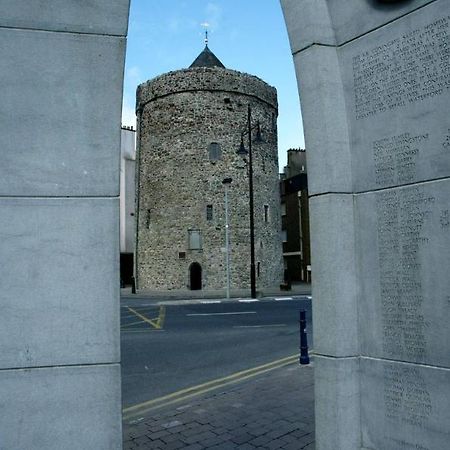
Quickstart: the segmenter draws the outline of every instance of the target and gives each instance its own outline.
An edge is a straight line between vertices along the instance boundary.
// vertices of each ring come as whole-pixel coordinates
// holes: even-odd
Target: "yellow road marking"
[[[165,396],[128,407],[123,409],[123,420],[127,420],[136,416],[144,414],[151,410],[177,403],[222,387],[239,382],[298,361],[298,354],[290,356],[266,364],[242,371],[214,380],[195,386],[187,388],[181,390]]]
[[[165,306],[161,306],[159,310],[159,316],[155,319],[150,319],[140,313],[134,309],[130,307],[127,307],[127,309],[145,322],[149,324],[154,328],[157,329],[161,329],[164,323],[165,317]]]
[[[157,329],[153,328],[149,329],[150,328],[142,329],[122,329],[121,327],[121,331],[125,333],[148,333],[159,332],[163,332],[166,330],[162,329]]]
[[[147,307],[139,306],[138,308],[139,312],[150,311],[154,311],[160,305],[156,304],[155,305]],[[128,307],[129,306],[124,306],[121,308],[127,309]],[[123,314],[126,314],[126,311],[124,311]]]
[[[123,328],[134,325],[143,323],[143,322],[141,319],[140,321],[134,322],[129,323],[121,325],[121,328]]]
[[[165,320],[166,310],[166,306],[162,305],[161,304],[159,311],[159,315],[157,321],[158,324],[160,328],[163,328]]]
[[[134,313],[128,312],[128,313],[121,315],[121,319],[135,318],[136,317]],[[139,310],[140,313],[143,313],[143,311]]]

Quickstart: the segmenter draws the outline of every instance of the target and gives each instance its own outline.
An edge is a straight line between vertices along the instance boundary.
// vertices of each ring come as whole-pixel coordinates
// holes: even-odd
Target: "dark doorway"
[[[190,270],[190,289],[193,290],[201,290],[202,288],[202,269],[200,264],[196,262],[195,262],[193,263],[192,263],[189,270]]]
[[[121,286],[131,285],[132,281],[133,271],[133,253],[120,253],[120,268]]]

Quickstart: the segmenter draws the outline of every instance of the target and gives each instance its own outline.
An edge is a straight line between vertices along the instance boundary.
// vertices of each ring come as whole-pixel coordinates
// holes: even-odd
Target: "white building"
[[[120,263],[121,279],[124,284],[131,284],[131,278],[133,274],[133,267],[135,227],[135,164],[136,150],[135,137],[136,133],[133,127],[122,127],[121,132],[120,188]]]

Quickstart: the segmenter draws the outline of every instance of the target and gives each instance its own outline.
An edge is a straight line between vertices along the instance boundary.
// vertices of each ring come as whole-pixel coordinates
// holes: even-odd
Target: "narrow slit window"
[[[264,205],[264,222],[267,223],[269,222],[269,205]]]
[[[151,218],[151,214],[150,209],[147,210],[146,221],[146,226],[148,230],[150,228]]]
[[[206,210],[206,217],[207,221],[212,221],[213,219],[213,205],[207,205]]]

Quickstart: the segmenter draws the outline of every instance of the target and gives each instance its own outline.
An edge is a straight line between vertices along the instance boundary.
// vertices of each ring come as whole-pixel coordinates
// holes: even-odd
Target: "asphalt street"
[[[299,354],[299,310],[304,309],[307,313],[307,330],[310,349],[312,345],[311,300],[303,296],[252,301],[248,300],[225,302],[216,300],[208,302],[147,302],[143,299],[122,298],[121,306],[122,395],[124,408],[164,396],[186,388],[208,382],[294,355]]]

